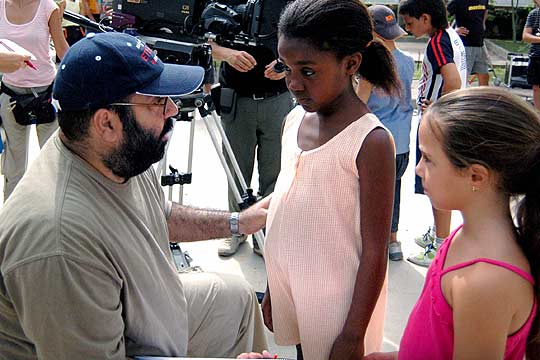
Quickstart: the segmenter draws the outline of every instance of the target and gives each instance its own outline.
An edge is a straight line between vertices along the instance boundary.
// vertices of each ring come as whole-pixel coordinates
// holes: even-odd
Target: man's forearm
[[[522,41],[529,43],[534,43],[532,44],[540,43],[540,37],[532,34],[533,33],[527,32],[523,32],[522,37]]]
[[[230,212],[219,210],[201,209],[177,204],[173,202],[171,213],[167,221],[169,230],[169,241],[174,242],[184,242],[222,238],[230,236],[231,234],[229,223]]]
[[[167,220],[169,232],[169,241],[174,242],[186,242],[222,238],[231,236],[230,212],[219,210],[203,209],[180,205],[173,202],[170,215]],[[234,230],[242,234],[252,234],[263,228],[266,222],[267,211],[272,196],[268,196],[241,212],[238,221],[238,229]]]
[[[227,59],[231,54],[231,49],[218,45],[215,41],[210,41],[207,43],[211,46],[212,50],[212,56],[214,60],[224,61],[228,60]]]

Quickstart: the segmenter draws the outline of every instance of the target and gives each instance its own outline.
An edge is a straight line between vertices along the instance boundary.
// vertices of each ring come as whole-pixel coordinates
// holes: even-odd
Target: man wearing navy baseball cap
[[[59,119],[60,131],[50,139],[0,212],[0,359],[124,359],[142,355],[169,356],[228,357],[247,351],[260,351],[267,347],[259,308],[254,291],[244,280],[235,277],[201,272],[178,274],[173,264],[168,242],[191,241],[230,236],[232,231],[252,234],[264,225],[268,200],[264,200],[241,213],[239,218],[230,223],[231,213],[191,208],[166,201],[151,165],[162,157],[172,128],[171,119],[179,110],[169,97],[190,94],[202,84],[204,70],[200,67],[163,64],[143,42],[129,35],[117,33],[88,34],[69,50],[59,68],[53,92],[60,105]]]

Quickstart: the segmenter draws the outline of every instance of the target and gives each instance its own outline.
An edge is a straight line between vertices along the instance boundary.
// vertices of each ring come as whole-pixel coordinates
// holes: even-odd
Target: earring
[[[479,189],[475,186],[472,186],[472,191],[475,192]]]

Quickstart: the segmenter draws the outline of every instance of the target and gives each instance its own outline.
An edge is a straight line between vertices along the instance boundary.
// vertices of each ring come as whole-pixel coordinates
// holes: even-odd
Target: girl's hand
[[[269,331],[273,332],[273,324],[271,306],[271,301],[269,291],[268,293],[268,289],[265,293],[264,297],[261,304],[262,312],[265,326],[267,327]]]
[[[238,356],[237,359],[271,359],[276,358],[267,351],[265,350],[261,353],[263,354],[253,352],[249,353],[243,353]]]
[[[347,334],[342,332],[335,340],[331,350],[329,360],[359,360],[363,358],[364,350],[363,341],[356,336]]]
[[[398,352],[393,352],[389,353],[383,352],[376,352],[368,355],[364,357],[364,360],[397,360],[398,358]]]

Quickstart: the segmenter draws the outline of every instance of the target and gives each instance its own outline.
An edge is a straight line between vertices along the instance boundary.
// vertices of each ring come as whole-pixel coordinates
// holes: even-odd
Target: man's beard
[[[131,109],[127,109],[125,116],[122,120],[123,126],[123,141],[117,148],[104,156],[103,161],[106,166],[117,176],[122,178],[126,181],[130,178],[138,175],[144,172],[153,164],[161,160],[164,154],[166,146],[166,141],[163,141],[163,136],[173,129],[173,118],[168,118],[161,133],[158,137],[154,136],[151,132],[144,129],[136,122],[134,115]]]

